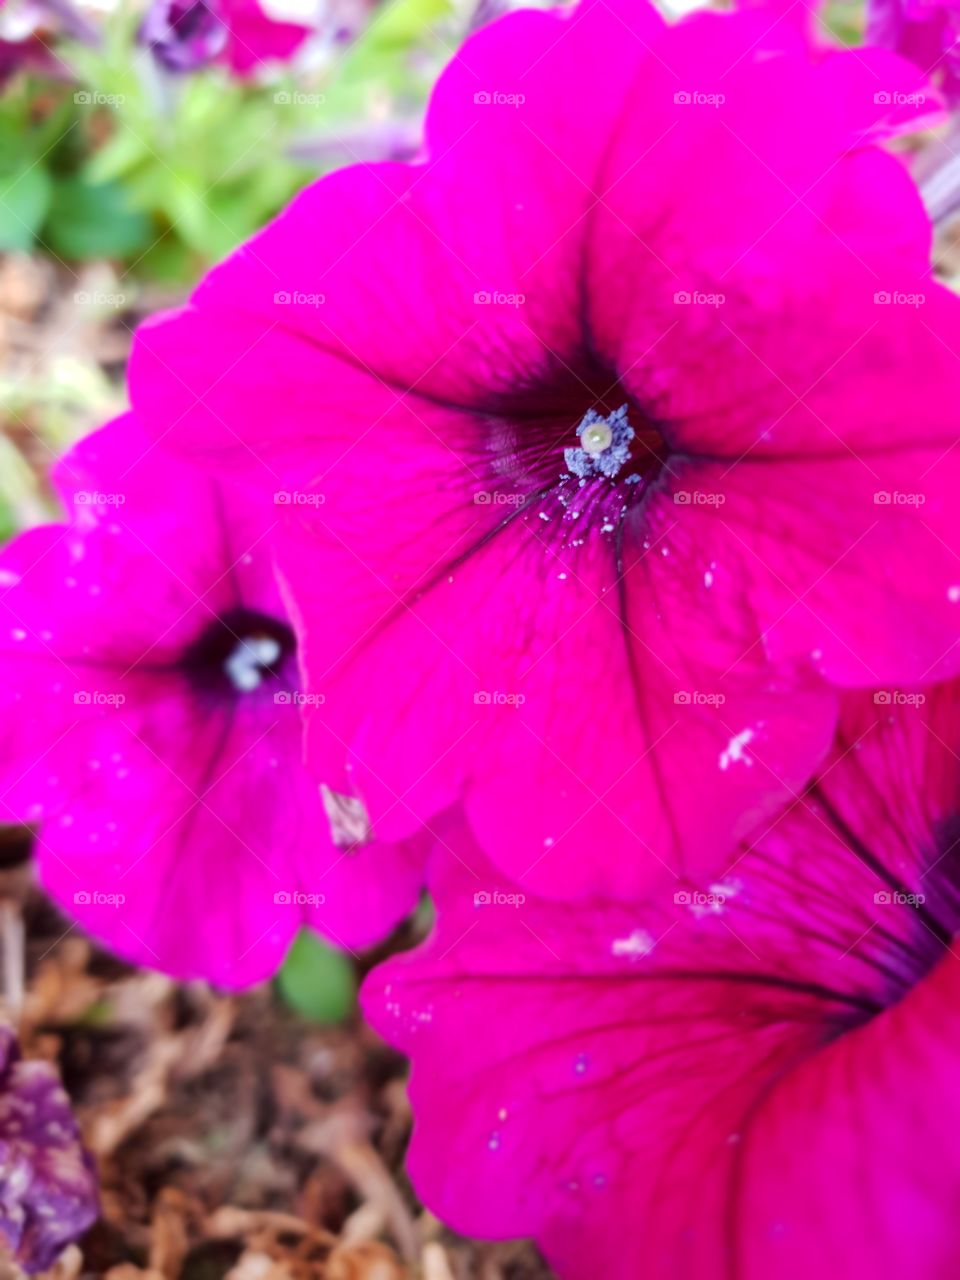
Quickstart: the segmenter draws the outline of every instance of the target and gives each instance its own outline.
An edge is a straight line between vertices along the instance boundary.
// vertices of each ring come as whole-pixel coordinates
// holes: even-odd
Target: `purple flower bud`
[[[227,37],[227,29],[213,5],[205,0],[154,0],[147,13],[139,33],[140,42],[149,46],[158,62],[168,70],[175,72],[193,71],[211,62],[223,51]]]
[[[0,1025],[0,1237],[23,1269],[31,1273],[48,1269],[68,1243],[78,1239],[96,1219],[98,1208],[93,1159],[83,1147],[68,1099],[53,1066],[45,1061],[23,1061],[12,1028]]]

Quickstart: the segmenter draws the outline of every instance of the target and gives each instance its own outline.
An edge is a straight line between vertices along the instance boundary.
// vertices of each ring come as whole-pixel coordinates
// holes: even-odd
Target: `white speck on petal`
[[[719,761],[720,770],[726,771],[731,764],[742,762],[748,767],[752,767],[754,760],[746,753],[745,749],[754,737],[754,730],[748,728],[731,738],[725,750],[720,754]]]
[[[632,958],[646,956],[654,949],[655,941],[647,931],[638,928],[626,937],[614,939],[611,945],[611,952],[614,956],[621,957],[625,956]]]

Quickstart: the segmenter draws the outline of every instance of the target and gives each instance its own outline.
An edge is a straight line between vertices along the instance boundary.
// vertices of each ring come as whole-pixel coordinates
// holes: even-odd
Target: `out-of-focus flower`
[[[881,50],[832,52],[764,9],[696,16],[669,29],[648,5],[589,0],[573,11],[512,13],[477,32],[440,80],[428,114],[424,163],[353,167],[322,180],[203,282],[188,307],[141,330],[130,367],[133,401],[153,434],[211,465],[284,482],[325,502],[292,506],[277,549],[309,689],[326,697],[307,711],[309,760],[320,781],[362,800],[381,838],[403,837],[462,795],[478,840],[505,871],[549,895],[636,891],[655,877],[722,864],[732,844],[806,782],[832,741],[840,688],[929,680],[960,665],[960,512],[953,496],[960,482],[960,301],[929,279],[929,223],[902,163],[873,143],[918,114],[921,80],[913,66]]]
[[[956,0],[868,0],[865,40],[870,44],[893,50],[916,63],[925,74],[940,87],[952,105],[960,101],[960,3]]]
[[[274,10],[282,8],[257,0],[220,0],[222,16],[229,32],[225,57],[233,73],[243,76],[254,73],[264,64],[289,61],[312,32],[312,27],[298,22],[291,22]]]
[[[26,0],[16,6],[0,4],[0,85],[18,70],[41,71],[54,76],[69,77],[69,69],[56,53],[56,41],[61,34],[93,46],[99,41],[96,30],[69,0]]]
[[[295,53],[311,31],[311,27],[273,16],[258,0],[154,0],[141,27],[140,39],[152,49],[159,62],[171,71],[191,71],[218,59],[225,61],[236,75],[249,75],[266,63],[286,61]]]
[[[49,1269],[66,1245],[78,1239],[97,1218],[98,1206],[93,1158],[84,1150],[68,1099],[53,1067],[44,1061],[23,1061],[13,1030],[0,1025],[0,1238],[23,1269],[31,1273]]]
[[[340,944],[355,947],[377,942],[416,903],[422,878],[423,842],[375,845],[361,807],[319,787],[301,764],[300,694],[293,635],[272,572],[270,532],[287,494],[256,499],[166,457],[146,440],[128,416],[83,441],[58,467],[55,480],[70,514],[68,522],[29,530],[0,553],[0,817],[39,824],[37,850],[41,881],[64,909],[120,955],[181,977],[200,977],[238,987],[272,974],[303,922]]]
[[[413,1182],[429,1207],[456,1230],[491,1238],[533,1235],[562,1280],[805,1280],[819,1273],[837,1280],[940,1280],[953,1272],[960,1249],[960,1149],[960,959],[955,942],[960,919],[960,692],[849,694],[838,744],[822,775],[782,817],[745,846],[717,882],[679,884],[662,897],[578,905],[547,902],[502,879],[477,850],[457,845],[458,858],[442,855],[433,886],[438,907],[436,933],[423,947],[374,970],[363,995],[367,1013],[389,1041],[411,1055],[414,1130],[409,1161]]]
[[[140,40],[148,45],[159,62],[170,71],[193,71],[213,61],[225,48],[227,40],[227,28],[216,10],[204,0],[157,0],[148,10],[140,32]]]

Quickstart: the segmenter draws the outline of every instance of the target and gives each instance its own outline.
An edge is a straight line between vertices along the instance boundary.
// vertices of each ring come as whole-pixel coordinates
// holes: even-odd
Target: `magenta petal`
[[[287,61],[293,56],[310,34],[310,28],[299,24],[275,20],[262,8],[258,0],[220,0],[220,15],[227,28],[226,48],[223,57],[235,74],[243,76],[253,73],[266,63]]]
[[[551,903],[500,877],[477,847],[459,843],[437,860],[432,888],[439,908],[436,931],[425,945],[374,970],[364,989],[364,1008],[383,1035],[411,1057],[415,1125],[409,1162],[415,1186],[433,1212],[461,1232],[495,1238],[533,1235],[562,1280],[728,1277],[733,1257],[742,1280],[808,1276],[815,1271],[858,1278],[947,1275],[960,1246],[952,1205],[960,1188],[960,1166],[952,1136],[957,1119],[956,999],[960,977],[953,941],[960,919],[958,830],[957,686],[929,694],[903,691],[847,699],[840,739],[820,778],[783,816],[747,841],[723,876],[614,902]]]

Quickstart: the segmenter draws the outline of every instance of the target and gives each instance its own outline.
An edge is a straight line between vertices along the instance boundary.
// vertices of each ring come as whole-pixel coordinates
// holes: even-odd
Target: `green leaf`
[[[38,163],[18,173],[0,175],[0,250],[29,250],[33,245],[40,227],[47,213],[51,197],[51,179],[46,170]]]
[[[3,495],[0,495],[0,540],[5,541],[11,538],[16,531],[16,520],[12,508]]]
[[[449,0],[395,0],[376,12],[367,30],[358,43],[367,42],[379,48],[400,48],[409,47],[422,38],[433,24],[453,13],[453,7]]]
[[[151,219],[139,210],[132,208],[122,187],[113,183],[91,184],[81,178],[66,178],[54,184],[47,221],[43,229],[42,238],[59,255],[69,260],[127,257],[145,249],[155,237]]]
[[[339,1023],[349,1018],[355,1005],[356,989],[356,976],[352,965],[344,953],[328,945],[309,929],[303,929],[294,940],[277,978],[279,991],[288,1006],[305,1017],[321,1023]]]

